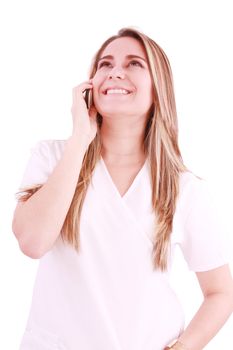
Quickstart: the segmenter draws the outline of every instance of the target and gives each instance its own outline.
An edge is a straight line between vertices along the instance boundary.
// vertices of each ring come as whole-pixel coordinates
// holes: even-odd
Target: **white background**
[[[1,179],[0,258],[1,293],[0,304],[0,349],[17,350],[26,322],[30,305],[33,285],[38,262],[23,255],[11,230],[11,221],[15,204],[14,195],[20,182],[29,154],[30,148],[38,141],[44,139],[60,139],[67,138],[71,132],[72,122],[70,111],[72,96],[72,88],[88,77],[88,69],[94,54],[105,39],[125,26],[133,26],[143,31],[154,39],[167,53],[173,70],[180,131],[179,142],[185,163],[192,171],[208,180],[224,223],[224,230],[228,231],[232,241],[231,227],[233,188],[232,151],[233,147],[232,128],[233,109],[232,102],[233,61],[232,38],[233,27],[231,1],[181,1],[146,1],[71,1],[67,0],[47,1],[24,0],[16,1],[8,0],[0,3],[0,34],[1,38],[0,71],[0,113],[1,117],[0,140]],[[193,316],[201,301],[201,293],[194,273],[188,272],[185,263],[178,254],[174,278],[175,286],[185,310],[187,321]],[[233,321],[232,316],[214,339],[210,342],[206,349],[211,350],[222,350],[231,348],[233,343],[232,332]]]

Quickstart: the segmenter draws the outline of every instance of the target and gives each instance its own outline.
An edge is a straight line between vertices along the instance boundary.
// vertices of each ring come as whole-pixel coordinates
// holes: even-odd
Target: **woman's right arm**
[[[15,210],[12,225],[13,232],[18,240],[20,248],[24,254],[33,258],[39,258],[52,248],[53,245],[59,235],[71,203],[76,187],[82,164],[83,158],[89,144],[95,136],[97,129],[95,118],[96,113],[93,109],[88,113],[82,93],[87,88],[91,87],[89,83],[84,83],[73,89],[73,104],[72,108],[73,122],[73,132],[71,137],[67,140],[65,148],[61,157],[45,184],[26,201],[18,203]]]

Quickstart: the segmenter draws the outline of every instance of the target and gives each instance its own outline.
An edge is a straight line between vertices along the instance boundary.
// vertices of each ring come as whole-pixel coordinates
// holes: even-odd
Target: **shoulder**
[[[32,185],[44,183],[48,177],[61,155],[65,145],[66,140],[44,140],[36,142],[31,148],[29,153],[31,153],[28,160],[21,183],[20,188],[29,187]]]
[[[36,154],[41,157],[46,158],[51,162],[55,161],[55,162],[59,160],[64,149],[65,145],[67,141],[65,140],[40,140],[42,141],[38,141],[32,149],[32,151],[35,155]]]
[[[65,140],[40,140],[42,141],[38,141],[34,147],[35,152],[36,151],[45,152],[57,153],[61,153],[63,150],[67,141]]]
[[[192,193],[195,194],[195,193],[203,191],[208,190],[208,185],[207,180],[196,175],[190,171],[187,171],[180,174],[179,185],[179,190],[180,196],[189,195]]]
[[[201,210],[201,206],[205,205],[209,206],[211,203],[213,198],[211,192],[209,185],[206,179],[200,177],[191,172],[186,171],[180,174],[179,188],[179,192],[177,204],[178,208],[182,210],[183,212],[187,212],[196,206]]]

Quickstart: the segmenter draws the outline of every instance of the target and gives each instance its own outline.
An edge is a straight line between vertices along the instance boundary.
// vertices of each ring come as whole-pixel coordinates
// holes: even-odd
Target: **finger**
[[[73,98],[74,100],[77,96],[78,95],[82,93],[85,92],[86,89],[90,89],[93,88],[92,82],[91,84],[89,81],[85,81],[87,82],[82,83],[79,85],[73,88],[72,92]]]

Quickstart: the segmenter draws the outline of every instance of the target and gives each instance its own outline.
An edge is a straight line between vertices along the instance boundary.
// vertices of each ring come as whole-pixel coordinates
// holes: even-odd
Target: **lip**
[[[102,92],[105,96],[107,94],[107,90],[116,89],[126,90],[128,93],[129,94],[133,92],[133,91],[125,87],[119,86],[111,86],[104,88],[102,91]]]

